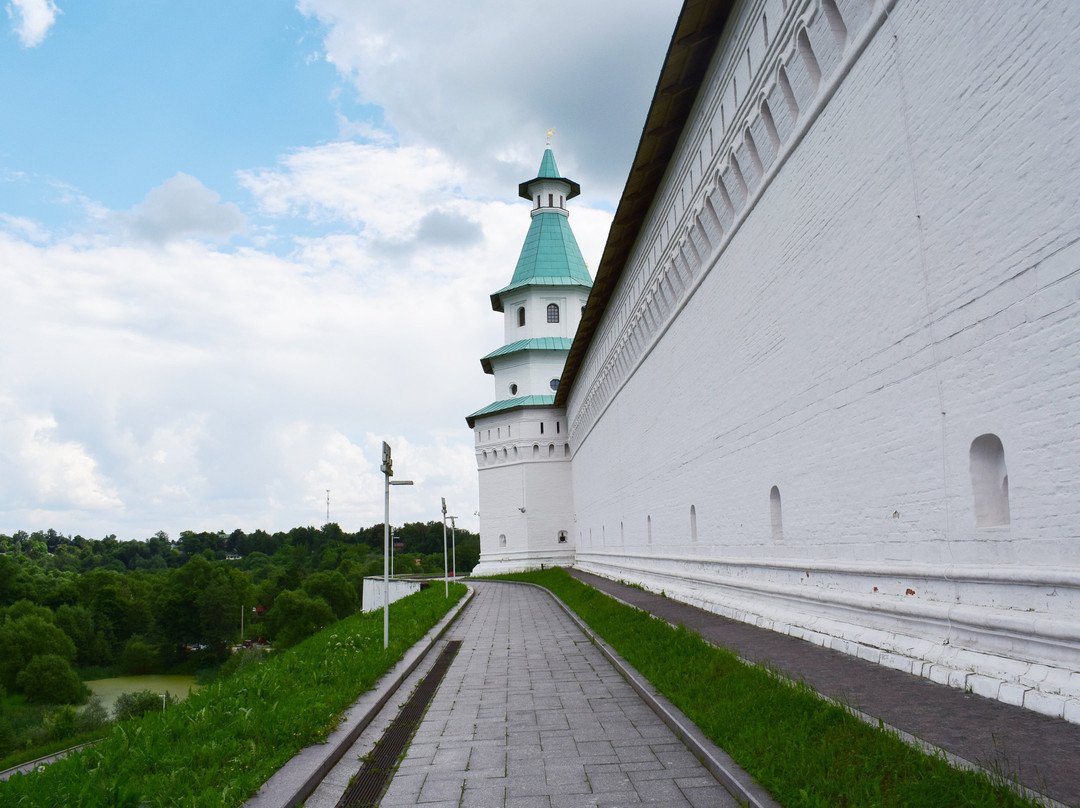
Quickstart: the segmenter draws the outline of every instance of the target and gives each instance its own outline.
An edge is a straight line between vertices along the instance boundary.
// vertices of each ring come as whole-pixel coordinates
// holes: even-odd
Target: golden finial
[[[550,141],[555,132],[555,128],[549,128],[547,131],[547,141],[546,145],[550,147]]]

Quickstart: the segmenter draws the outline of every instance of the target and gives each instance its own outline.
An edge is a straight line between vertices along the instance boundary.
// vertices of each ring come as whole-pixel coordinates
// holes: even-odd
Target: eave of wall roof
[[[654,93],[627,181],[612,223],[590,296],[565,365],[554,406],[565,407],[568,396],[612,294],[620,278],[637,237],[653,203],[695,102],[719,39],[733,7],[733,0],[686,0],[680,13]]]

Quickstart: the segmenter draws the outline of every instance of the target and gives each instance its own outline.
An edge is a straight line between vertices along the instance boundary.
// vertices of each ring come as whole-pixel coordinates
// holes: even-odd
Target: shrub
[[[115,720],[121,721],[133,718],[138,718],[150,712],[161,712],[163,708],[163,695],[146,690],[122,693],[117,700],[114,709]],[[166,705],[176,704],[178,700],[166,692],[164,696]]]
[[[108,711],[102,703],[99,697],[95,695],[91,697],[87,704],[78,714],[78,719],[77,732],[82,733],[95,731],[99,729],[109,721]]]
[[[61,740],[76,734],[77,730],[79,715],[75,708],[70,705],[64,705],[59,708],[47,718],[50,740]]]
[[[33,657],[23,670],[17,674],[16,683],[26,694],[29,700],[36,703],[73,704],[83,700],[85,693],[85,688],[78,676],[66,659],[56,654],[41,654]]]

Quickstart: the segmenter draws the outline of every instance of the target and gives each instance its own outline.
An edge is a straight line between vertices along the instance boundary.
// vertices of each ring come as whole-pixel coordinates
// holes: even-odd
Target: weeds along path
[[[101,743],[71,755],[39,771],[0,782],[0,805],[132,808],[139,806],[237,806],[247,799],[279,768],[303,748],[321,742],[337,727],[342,712],[363,692],[367,690],[434,626],[466,592],[466,586],[452,583],[448,599],[441,587],[433,587],[390,605],[391,647],[382,649],[383,613],[358,614],[336,623],[294,647],[231,678],[209,686],[171,710],[115,725]]]

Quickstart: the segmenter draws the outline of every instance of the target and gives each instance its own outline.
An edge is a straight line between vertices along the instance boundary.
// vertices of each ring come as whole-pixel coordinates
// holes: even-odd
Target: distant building
[[[752,0],[746,3],[688,0],[682,9],[589,300],[552,401],[492,407],[473,415],[481,489],[482,571],[552,560],[650,588],[717,612],[1010,703],[1080,723],[1080,164],[1079,3],[989,4],[967,0]],[[561,427],[546,459],[538,424]],[[534,474],[545,461],[558,472]]]

